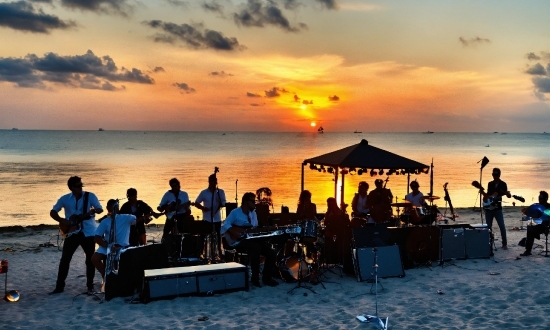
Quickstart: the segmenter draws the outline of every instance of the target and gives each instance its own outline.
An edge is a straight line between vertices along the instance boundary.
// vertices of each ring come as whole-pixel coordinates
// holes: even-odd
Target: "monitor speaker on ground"
[[[359,248],[354,250],[354,258],[356,273],[358,281],[366,281],[370,279],[374,280],[374,271],[373,267],[374,263],[374,249],[377,249],[376,253],[377,255],[377,276],[381,278],[392,277],[401,277],[405,276],[402,263],[400,251],[398,245],[393,245],[389,246],[385,246],[373,248]]]
[[[365,227],[357,228],[352,229],[354,244],[355,248],[361,248],[376,247],[385,246],[389,245],[391,236],[389,231],[387,227],[381,226],[373,226],[369,227]]]
[[[491,253],[490,238],[490,234],[487,228],[481,229],[465,229],[464,233],[465,245],[465,254],[466,258],[470,259],[479,258],[489,258]]]
[[[452,229],[443,229],[441,232],[441,261],[453,259],[466,259],[465,249],[465,245],[464,236],[465,228],[454,228]]]

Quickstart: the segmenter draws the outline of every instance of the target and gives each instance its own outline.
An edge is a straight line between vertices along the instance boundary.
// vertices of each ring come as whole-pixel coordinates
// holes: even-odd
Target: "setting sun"
[[[317,126],[316,125],[316,123],[315,122],[311,122],[310,126],[311,125],[313,127]]]

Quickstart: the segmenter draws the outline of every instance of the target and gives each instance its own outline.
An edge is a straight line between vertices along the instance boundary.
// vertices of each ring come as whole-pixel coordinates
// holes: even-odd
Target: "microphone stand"
[[[375,281],[375,315],[359,315],[355,317],[362,322],[370,323],[371,322],[379,328],[384,330],[388,330],[388,323],[389,317],[379,317],[378,314],[378,294],[377,296],[378,290],[378,274],[377,253],[378,250],[377,247],[373,247],[372,250],[374,254],[374,261],[373,265]],[[371,294],[372,292],[372,285],[371,287]]]

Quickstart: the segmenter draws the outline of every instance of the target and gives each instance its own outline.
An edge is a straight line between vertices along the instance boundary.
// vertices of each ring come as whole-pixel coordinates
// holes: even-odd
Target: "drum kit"
[[[437,208],[433,203],[434,200],[441,199],[437,196],[424,196],[423,199],[430,202],[430,205],[425,204],[421,207],[412,205],[412,202],[407,201],[392,203],[391,206],[397,208],[397,216],[396,227],[410,226],[425,225],[431,225],[437,218],[439,212]],[[401,207],[404,209],[402,213],[400,211]]]
[[[323,240],[321,236],[324,231],[323,228],[317,220],[305,220],[295,225],[283,226],[285,227],[278,227],[286,233],[283,237],[287,240],[280,240],[277,249],[277,263],[281,279],[286,282],[295,282],[310,278],[320,266],[320,248]]]

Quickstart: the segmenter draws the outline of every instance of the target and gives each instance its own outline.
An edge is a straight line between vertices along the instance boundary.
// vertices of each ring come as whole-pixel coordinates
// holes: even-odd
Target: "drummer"
[[[419,183],[415,180],[410,183],[410,188],[413,191],[405,196],[405,200],[411,202],[412,206],[419,207],[423,207],[424,205],[424,197],[423,193],[419,191]]]
[[[312,195],[310,191],[307,190],[303,190],[300,195],[298,203],[297,208],[296,216],[298,221],[307,220],[317,220],[316,216],[317,212],[316,208],[316,204],[312,203],[311,200]]]
[[[530,256],[534,241],[535,238],[540,239],[540,235],[545,233],[548,228],[548,221],[550,221],[547,215],[542,213],[540,218],[543,222],[534,226],[527,226],[527,235],[525,248],[525,252],[519,255],[522,256]],[[549,209],[550,205],[548,202],[549,194],[545,191],[540,191],[538,198],[541,209]],[[522,211],[525,212],[525,209]]]
[[[352,216],[354,217],[367,218],[369,213],[369,209],[367,206],[367,195],[369,187],[368,183],[364,181],[360,181],[358,187],[358,191],[355,195],[352,201],[352,208],[353,212]]]

